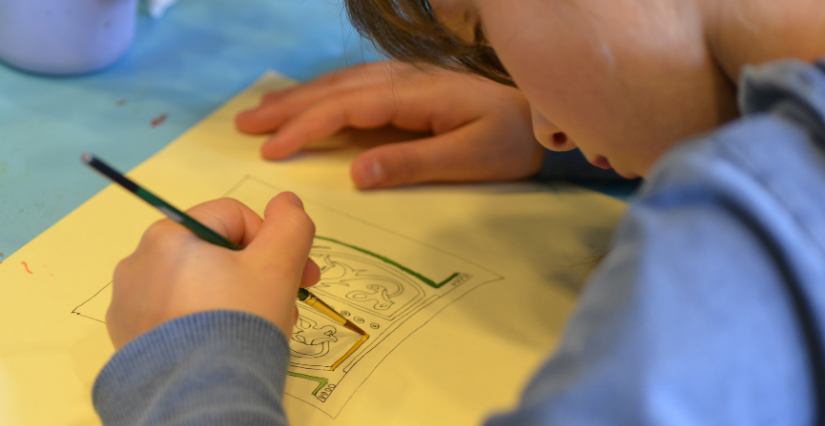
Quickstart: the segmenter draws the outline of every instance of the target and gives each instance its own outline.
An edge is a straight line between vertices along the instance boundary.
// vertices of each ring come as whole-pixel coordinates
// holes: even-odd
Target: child
[[[279,158],[302,144],[345,125],[375,126],[387,123],[434,132],[440,143],[425,139],[394,151],[386,147],[363,155],[352,168],[357,183],[361,172],[378,177],[370,187],[434,180],[512,178],[536,173],[542,152],[521,148],[527,136],[494,156],[483,155],[507,126],[524,130],[523,101],[529,102],[536,139],[549,150],[577,149],[594,166],[612,168],[623,177],[645,176],[647,181],[618,230],[614,247],[591,279],[559,349],[528,385],[519,408],[487,420],[490,425],[577,424],[824,424],[825,360],[822,343],[825,315],[825,66],[813,63],[825,50],[825,7],[808,0],[611,0],[522,0],[516,3],[497,0],[348,0],[348,7],[356,26],[397,58],[473,72],[518,87],[520,93],[468,78],[401,67],[408,79],[430,79],[408,104],[390,110],[377,100],[355,108],[345,95],[359,86],[358,70],[342,78],[327,77],[286,93],[270,95],[261,107],[238,118],[238,125],[250,131],[282,128],[263,150]],[[296,289],[318,279],[317,266],[306,260],[314,228],[294,195],[285,193],[271,200],[263,220],[233,201],[221,200],[197,206],[191,213],[247,249],[234,253],[202,242],[163,220],[148,230],[136,252],[118,265],[107,324],[118,351],[97,379],[94,403],[105,424],[133,424],[142,418],[158,424],[286,424],[281,403]],[[462,101],[469,85],[498,100],[492,104]],[[393,176],[392,160],[422,165],[404,177]],[[444,174],[434,165],[461,161],[463,175]],[[510,166],[496,169],[500,154]],[[496,104],[504,110],[504,119],[492,112]],[[315,134],[308,123],[325,122]]]

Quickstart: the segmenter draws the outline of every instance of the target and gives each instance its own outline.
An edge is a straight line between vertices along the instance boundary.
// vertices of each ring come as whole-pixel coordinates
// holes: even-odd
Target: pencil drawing
[[[286,387],[287,394],[322,411],[334,419],[364,381],[368,379],[383,360],[409,336],[429,321],[447,306],[474,288],[502,277],[468,261],[364,221],[319,205],[327,210],[327,215],[317,220],[333,222],[329,229],[359,230],[358,235],[369,235],[374,244],[368,247],[333,236],[316,235],[310,257],[321,269],[320,279],[311,291],[346,318],[362,327],[368,335],[359,335],[303,303],[298,303],[299,315],[290,340],[291,356]],[[246,176],[224,196],[236,198],[261,213],[268,200],[282,190],[260,179]],[[104,323],[106,309],[111,298],[111,285],[107,285],[76,307],[71,313]],[[386,247],[395,253],[414,253],[418,267],[412,267],[407,260],[380,254]],[[308,210],[318,204],[305,199]],[[440,267],[428,266],[437,263]]]

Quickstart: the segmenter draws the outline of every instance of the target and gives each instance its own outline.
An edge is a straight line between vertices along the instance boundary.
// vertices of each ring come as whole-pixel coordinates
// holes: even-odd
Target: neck
[[[810,62],[825,56],[825,8],[821,0],[699,0],[704,10],[706,36],[711,53],[729,80],[736,84],[743,66],[750,64],[754,65],[778,59],[795,58]]]

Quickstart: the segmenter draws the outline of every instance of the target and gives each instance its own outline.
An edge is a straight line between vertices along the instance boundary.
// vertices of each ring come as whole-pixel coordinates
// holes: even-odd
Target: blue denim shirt
[[[825,72],[814,65],[790,61],[746,70],[739,89],[744,117],[712,133],[680,144],[660,160],[618,229],[613,248],[586,287],[579,307],[569,323],[561,344],[528,385],[516,410],[489,418],[487,425],[787,425],[812,424],[821,398],[822,336],[825,320]],[[287,424],[281,404],[288,350],[283,334],[262,319],[243,313],[218,311],[189,316],[166,323],[122,348],[103,369],[94,386],[94,405],[106,425],[165,424]]]

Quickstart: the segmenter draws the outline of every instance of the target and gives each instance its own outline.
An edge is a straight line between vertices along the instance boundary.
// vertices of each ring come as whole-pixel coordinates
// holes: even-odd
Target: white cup
[[[58,75],[77,74],[98,70],[112,64],[124,54],[134,37],[137,8],[137,0],[0,0],[0,60],[15,67],[32,72]]]

